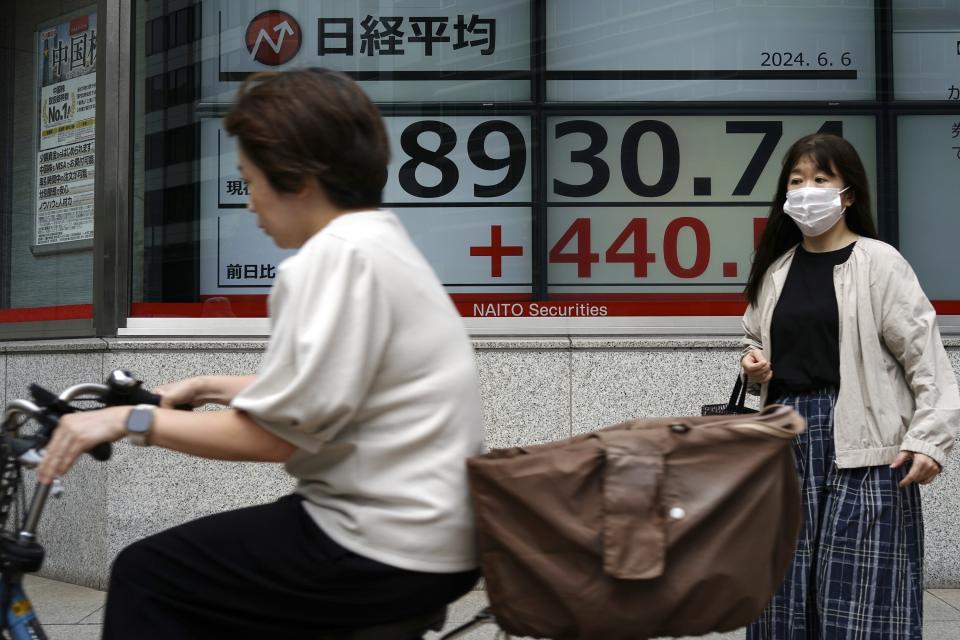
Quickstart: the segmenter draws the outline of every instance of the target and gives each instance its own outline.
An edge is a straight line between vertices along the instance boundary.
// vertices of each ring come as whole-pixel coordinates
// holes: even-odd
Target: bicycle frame
[[[7,627],[5,632],[13,640],[47,640],[48,636],[44,632],[37,617],[32,604],[24,591],[22,583],[22,574],[9,581],[5,579],[0,587],[0,597],[5,601],[9,600],[9,606],[5,607],[4,615]]]
[[[489,624],[497,625],[496,619],[492,612],[488,607],[480,611],[470,620],[462,624],[454,629],[439,637],[438,640],[455,640],[459,638],[463,638],[470,632],[477,628]],[[511,640],[514,637],[499,628],[495,636],[495,640]]]

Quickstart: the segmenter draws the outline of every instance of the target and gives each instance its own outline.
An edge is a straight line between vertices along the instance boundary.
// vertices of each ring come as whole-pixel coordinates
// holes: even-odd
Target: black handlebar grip
[[[153,393],[141,387],[137,387],[129,392],[131,402],[128,404],[148,404],[160,406],[162,398],[159,394]],[[192,411],[194,407],[189,404],[178,404],[173,408],[180,410]]]
[[[141,387],[136,387],[128,391],[128,404],[147,404],[160,406],[161,401],[161,396],[153,393]]]
[[[112,454],[112,445],[108,441],[97,445],[90,449],[87,453],[97,460],[103,462],[109,460]]]

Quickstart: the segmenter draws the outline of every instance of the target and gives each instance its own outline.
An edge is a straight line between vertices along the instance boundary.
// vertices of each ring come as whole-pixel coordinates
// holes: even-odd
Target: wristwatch
[[[142,404],[136,406],[128,415],[126,422],[127,439],[133,444],[139,446],[149,446],[149,436],[152,428],[156,406],[148,404]]]

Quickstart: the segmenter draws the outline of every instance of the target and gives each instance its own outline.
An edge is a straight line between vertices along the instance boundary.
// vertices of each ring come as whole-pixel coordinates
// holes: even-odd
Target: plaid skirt
[[[776,401],[791,406],[807,419],[809,429],[794,440],[794,453],[801,484],[805,520],[794,559],[783,584],[760,617],[747,628],[746,640],[880,640],[922,640],[923,529],[919,489],[915,483],[905,488],[897,486],[909,469],[909,464],[893,470],[886,466],[840,469],[835,466],[833,423],[836,389],[785,395]]]

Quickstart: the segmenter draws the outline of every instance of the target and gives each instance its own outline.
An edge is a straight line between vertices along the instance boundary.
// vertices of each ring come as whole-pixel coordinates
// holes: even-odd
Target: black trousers
[[[380,563],[345,550],[324,534],[301,506],[302,497],[291,495],[272,503],[209,516],[170,529],[130,545],[119,554],[112,567],[103,628],[104,640],[185,640],[196,638],[316,639],[318,631],[369,626],[415,616],[439,608],[468,592],[479,578],[478,570],[449,574],[407,571]]]

